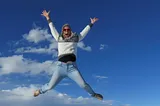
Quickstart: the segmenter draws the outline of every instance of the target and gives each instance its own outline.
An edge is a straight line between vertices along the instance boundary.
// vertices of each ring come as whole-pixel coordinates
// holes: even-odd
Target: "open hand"
[[[90,18],[92,24],[93,24],[100,19],[93,17],[95,18]]]
[[[43,11],[41,15],[47,18],[48,20],[49,18],[50,11],[46,12],[48,11],[44,10]]]

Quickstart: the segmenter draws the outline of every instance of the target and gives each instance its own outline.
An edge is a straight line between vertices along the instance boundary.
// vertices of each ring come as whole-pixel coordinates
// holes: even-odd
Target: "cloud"
[[[78,98],[73,98],[66,94],[59,93],[53,90],[41,95],[37,97],[33,97],[33,93],[36,88],[37,90],[37,87],[33,85],[28,86],[30,87],[19,87],[9,90],[1,90],[0,93],[0,101],[1,105],[6,106],[39,106],[45,106],[43,105],[50,106],[54,106],[52,105],[61,106],[67,106],[65,105],[72,106],[78,106],[76,105],[82,106],[86,106],[90,105],[97,106],[112,106],[112,105],[114,101],[112,100],[108,100],[100,101],[93,98],[85,98],[81,96],[77,97]]]
[[[14,100],[18,99],[23,100],[29,100],[33,98],[32,95],[34,94],[32,94],[36,88],[36,87],[32,85],[31,84],[29,88],[27,87],[18,87],[14,89],[10,90],[1,90],[1,94],[2,92],[8,94],[7,96],[6,94],[6,99],[11,100],[13,99]]]
[[[108,45],[104,44],[100,44],[100,48],[98,49],[103,50],[106,48],[108,48]]]
[[[50,47],[49,48],[45,47],[47,48],[38,47],[40,48],[32,47],[25,47],[19,48],[14,52],[17,53],[32,53],[43,54],[47,54],[55,56],[53,57],[57,56],[57,49],[53,47],[55,46],[50,45]]]
[[[40,72],[45,72],[49,74],[52,74],[54,69],[55,71],[56,69],[57,68],[55,63],[52,61],[48,61],[50,60],[46,61],[42,62],[42,63],[35,61],[24,58],[23,55],[12,55],[14,56],[6,57],[1,57],[0,60],[0,75],[3,75],[13,73],[24,73],[29,72],[29,73],[34,75],[37,74],[42,73]]]
[[[105,76],[101,76],[97,75],[97,76],[94,77],[96,78],[101,79],[105,79],[109,78]]]
[[[102,80],[107,79],[109,77],[97,75],[93,75],[94,79],[95,77],[98,83],[101,79]]]
[[[14,52],[17,53],[40,53],[38,54],[45,53],[50,54],[50,51],[46,48],[42,48],[28,47],[21,47],[23,48],[19,48]]]
[[[58,48],[57,42],[53,37],[52,39],[52,35],[48,33],[48,30],[46,29],[42,29],[38,27],[34,29],[31,29],[28,34],[24,34],[23,37],[26,41],[31,42],[37,44],[43,41],[48,41],[48,43],[44,43],[47,45],[44,47],[32,47],[30,46],[26,47],[22,47],[18,48],[15,50],[13,51],[16,53],[33,53],[42,54],[46,54],[53,55],[53,57],[56,57],[57,55],[57,46]],[[16,45],[22,44],[20,42],[24,41],[22,40],[16,43]]]
[[[124,105],[119,105],[122,106],[132,106],[129,104],[122,104]]]
[[[7,82],[5,81],[1,81],[0,84],[7,84]]]
[[[51,34],[49,34],[47,29],[36,28],[31,30],[30,30],[28,34],[24,34],[23,37],[25,39],[30,42],[38,43],[45,40],[49,40],[52,39],[51,36],[52,38]]]
[[[88,51],[92,51],[91,47],[89,46],[85,46],[84,41],[83,43],[82,41],[78,43],[78,47],[82,49],[83,50]]]

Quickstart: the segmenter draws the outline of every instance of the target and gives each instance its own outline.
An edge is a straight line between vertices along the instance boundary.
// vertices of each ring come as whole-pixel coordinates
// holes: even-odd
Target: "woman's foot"
[[[40,90],[36,90],[34,93],[34,97],[38,96],[40,94]]]
[[[92,96],[98,99],[99,100],[103,100],[103,96],[100,94],[96,93]]]

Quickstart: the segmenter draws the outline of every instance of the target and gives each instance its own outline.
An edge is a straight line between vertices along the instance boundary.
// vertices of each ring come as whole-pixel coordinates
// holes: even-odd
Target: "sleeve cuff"
[[[50,19],[46,20],[48,21],[48,24],[52,22],[52,20]]]
[[[91,27],[94,25],[91,23],[88,25]]]

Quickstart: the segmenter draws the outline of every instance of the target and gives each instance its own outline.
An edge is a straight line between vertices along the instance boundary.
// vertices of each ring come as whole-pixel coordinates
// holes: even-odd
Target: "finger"
[[[50,11],[50,9],[48,12],[49,15]]]
[[[94,18],[95,22],[96,21],[100,20],[98,18]]]
[[[46,12],[46,10],[42,10],[44,11],[42,13]]]
[[[43,10],[42,14],[46,13],[45,12],[45,10]]]
[[[44,13],[44,9],[41,14],[42,16]]]
[[[97,17],[96,20],[99,20]]]

